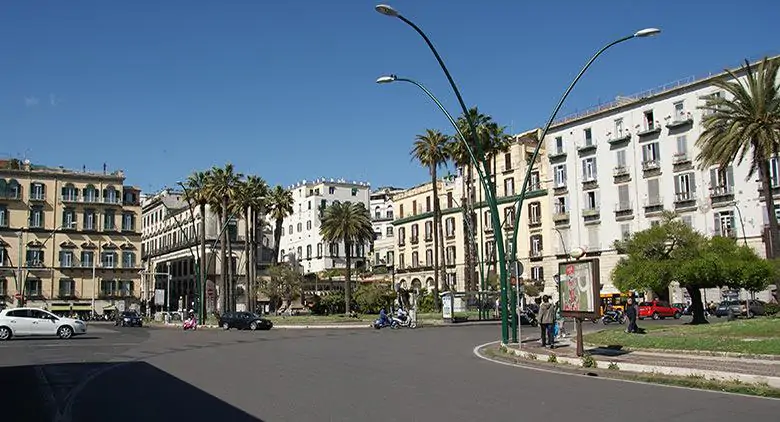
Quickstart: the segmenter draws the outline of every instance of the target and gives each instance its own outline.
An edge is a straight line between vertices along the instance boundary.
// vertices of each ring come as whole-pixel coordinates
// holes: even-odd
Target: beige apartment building
[[[33,165],[28,161],[0,161],[0,306],[17,306],[21,304],[44,308],[56,313],[99,314],[137,306],[140,283],[140,189],[126,185],[123,171],[96,173]]]

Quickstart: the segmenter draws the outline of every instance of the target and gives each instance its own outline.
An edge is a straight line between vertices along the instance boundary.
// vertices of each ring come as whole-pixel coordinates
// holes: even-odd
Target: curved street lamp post
[[[493,227],[500,228],[502,225],[500,221],[495,194],[495,180],[491,177],[488,163],[480,142],[477,142],[479,136],[474,123],[469,114],[458,88],[439,54],[426,34],[416,25],[389,5],[380,4],[375,7],[376,11],[384,15],[399,19],[414,29],[423,39],[431,50],[453,89],[473,137],[476,154],[472,151],[467,139],[462,133],[458,132],[468,148],[471,160],[477,170],[479,178],[485,192],[486,202],[490,212]],[[516,252],[517,238],[520,214],[534,163],[537,159],[542,142],[564,101],[584,73],[595,60],[599,56],[610,47],[633,38],[652,36],[658,34],[660,30],[653,28],[648,28],[626,37],[619,39],[608,44],[600,50],[590,59],[567,89],[554,110],[543,131],[541,131],[524,180],[520,196],[516,204],[516,210],[510,252],[511,260],[519,276],[519,263]],[[508,306],[507,265],[505,248],[502,230],[498,229],[493,232],[497,250],[501,294],[502,340],[504,344],[509,343]],[[430,96],[445,113],[454,125],[454,121],[441,104],[430,92],[421,85],[408,79],[402,79],[418,86]],[[512,340],[517,342],[517,318],[513,318]],[[391,82],[397,80],[403,80],[393,77],[384,77],[376,82]],[[483,164],[484,172],[480,170],[479,161]]]

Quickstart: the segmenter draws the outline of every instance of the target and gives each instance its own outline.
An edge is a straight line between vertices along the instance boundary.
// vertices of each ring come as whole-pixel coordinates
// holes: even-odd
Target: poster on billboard
[[[155,289],[154,300],[155,305],[161,306],[165,304],[165,290],[163,289]]]
[[[597,259],[559,263],[559,278],[558,282],[559,302],[563,316],[579,318],[598,318],[600,297],[599,264]]]

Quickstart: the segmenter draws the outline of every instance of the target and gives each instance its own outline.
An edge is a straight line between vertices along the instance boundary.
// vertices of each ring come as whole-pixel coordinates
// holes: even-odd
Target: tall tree
[[[255,255],[256,253],[256,248],[253,241],[256,222],[255,215],[256,211],[262,209],[268,192],[268,188],[266,183],[261,177],[250,175],[243,181],[238,184],[234,201],[235,211],[243,216],[245,221],[244,228],[244,247],[246,286],[247,307],[250,312],[254,311],[256,300],[254,270],[256,263]]]
[[[235,196],[237,186],[243,175],[235,172],[232,163],[228,163],[223,168],[215,167],[211,168],[208,185],[208,189],[211,206],[217,210],[220,217],[222,235],[220,241],[220,254],[222,265],[223,290],[226,294],[223,303],[223,311],[235,310],[235,290],[233,284],[232,243],[228,226],[231,215],[231,201]]]
[[[441,276],[441,283],[447,284],[445,265],[441,265],[441,275],[440,275],[439,257],[445,260],[444,247],[444,243],[441,231],[441,211],[438,190],[438,181],[437,172],[438,168],[446,164],[447,156],[447,149],[448,137],[436,130],[427,129],[424,134],[417,135],[416,140],[410,153],[415,160],[428,169],[431,179],[433,194],[433,219],[434,257],[434,279],[435,279],[433,291],[437,308],[439,305],[439,279]]]
[[[707,112],[702,121],[704,130],[696,142],[701,151],[697,157],[703,169],[716,165],[722,168],[734,163],[740,164],[748,158],[750,165],[748,180],[758,172],[761,183],[769,225],[769,247],[766,254],[772,258],[780,258],[780,238],[772,188],[773,181],[770,171],[770,160],[778,154],[778,143],[780,139],[780,93],[778,85],[778,70],[780,63],[778,59],[770,60],[765,58],[756,68],[747,63],[742,70],[745,74],[744,80],[739,79],[738,75],[730,71],[725,71],[732,80],[722,79],[717,80],[712,84],[729,94],[725,96],[710,95],[706,97],[705,106],[699,107]]]
[[[356,245],[364,245],[373,238],[374,233],[369,212],[362,203],[345,203],[335,202],[326,208],[321,223],[320,232],[324,241],[331,243],[343,243],[345,250],[345,262],[346,266],[344,291],[345,303],[345,312],[349,315],[351,296],[351,269],[352,248]]]
[[[285,189],[277,184],[269,193],[266,205],[269,215],[274,221],[274,243],[273,247],[274,249],[273,264],[279,264],[279,247],[283,231],[283,226],[284,218],[292,214],[294,202],[292,192]]]
[[[185,183],[186,187],[185,199],[190,203],[197,204],[200,218],[198,232],[200,251],[198,262],[200,280],[198,280],[200,287],[199,291],[203,292],[207,286],[207,276],[209,269],[207,266],[205,222],[206,222],[206,206],[209,202],[207,186],[208,182],[210,176],[208,172],[196,172],[189,176]],[[206,304],[202,302],[199,307],[199,312],[203,317],[205,316]],[[205,292],[200,296],[205,298]]]

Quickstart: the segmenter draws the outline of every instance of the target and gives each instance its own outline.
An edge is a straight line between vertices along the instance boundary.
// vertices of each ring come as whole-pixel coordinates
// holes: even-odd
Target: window
[[[567,183],[566,165],[558,165],[554,167],[554,182],[556,188],[565,187]]]
[[[392,226],[388,226],[386,229],[386,237],[393,237],[394,233],[393,232],[394,230]]]
[[[39,249],[28,249],[26,252],[26,266],[31,267],[42,267],[44,262],[44,252]]]
[[[73,202],[78,200],[78,192],[76,188],[71,184],[67,184],[61,189],[62,197],[62,201],[68,202],[69,201]]]
[[[677,150],[676,156],[680,156],[683,157],[687,156],[687,139],[685,135],[681,135],[676,138],[676,142]]]
[[[135,231],[135,214],[133,213],[127,213],[127,212],[122,214],[122,231],[128,231],[130,232]]]
[[[445,229],[446,237],[450,238],[455,236],[455,219],[454,217],[450,217],[445,220]]]
[[[418,253],[417,251],[413,251],[411,255],[411,265],[414,269],[415,268],[419,267],[419,258]]]
[[[729,166],[723,169],[717,168],[710,169],[710,187],[712,195],[728,195],[733,193],[734,184],[733,167]]]
[[[387,219],[391,219],[391,221],[394,217],[394,213],[392,208],[388,208],[386,211],[386,215]]]
[[[625,149],[621,149],[616,151],[616,168],[619,169],[625,169],[627,165],[626,155],[626,151]]]
[[[618,186],[618,211],[623,211],[631,209],[629,189],[629,185],[626,184]]]
[[[112,210],[105,210],[104,213],[104,230],[114,230],[116,229],[115,220],[115,212]]]
[[[411,241],[412,243],[416,243],[418,242],[419,232],[418,224],[414,223],[411,227]]]
[[[9,266],[10,266],[10,259],[9,261],[8,259],[7,252],[5,248],[0,248],[0,267]],[[4,294],[0,294],[1,297]]]
[[[288,234],[291,235],[293,234],[293,225],[289,225],[288,228]]]
[[[431,221],[426,221],[425,224],[424,228],[425,232],[425,241],[429,241],[433,239],[433,222]]]
[[[83,189],[83,193],[84,201],[90,203],[98,202],[97,201],[97,191],[93,185],[89,185]]]
[[[2,205],[0,205],[0,227],[8,227],[9,225],[9,214],[6,206]]]
[[[77,219],[75,210],[71,208],[63,208],[62,223],[62,227],[69,229],[75,229]]]
[[[374,217],[376,220],[381,219],[381,214],[380,209],[378,206],[375,208]]]
[[[403,218],[404,216],[404,209],[403,204],[399,204],[399,214],[400,218]]]
[[[92,251],[82,251],[81,254],[81,266],[87,268],[91,268],[94,264],[94,252]]]
[[[657,142],[654,142],[643,145],[642,149],[643,159],[643,164],[647,166],[652,165],[656,165],[660,159],[659,149],[659,145]]]
[[[622,118],[619,118],[614,120],[614,124],[615,138],[619,138],[623,136],[624,128],[624,122]]]
[[[296,226],[297,230],[298,234],[299,233],[303,230],[303,226],[302,222],[298,222]]]
[[[681,201],[685,201],[694,199],[695,195],[696,188],[695,183],[695,174],[692,172],[689,173],[681,174],[675,176],[675,188],[676,200]]]
[[[22,192],[21,185],[15,180],[11,180],[7,185],[5,194],[7,198],[12,199],[21,199]]]
[[[730,237],[736,235],[734,230],[735,224],[734,213],[731,211],[724,211],[720,212],[714,213],[714,224],[715,230],[713,234],[717,236]]]
[[[530,237],[530,257],[538,257],[542,256],[543,251],[543,247],[542,236],[537,234]]]
[[[529,220],[529,224],[537,224],[541,223],[541,206],[540,202],[533,202],[528,205]]]
[[[321,258],[322,257],[322,253],[323,247],[322,243],[317,243],[316,250],[316,256],[317,258]]]
[[[454,205],[453,193],[451,192],[447,192],[447,208],[452,208]]]
[[[393,251],[390,251],[386,252],[386,259],[385,264],[388,265],[394,265],[394,253]]]
[[[533,191],[540,190],[541,188],[541,182],[540,175],[538,171],[532,171],[530,174],[529,182],[529,186],[528,187],[529,191]]]
[[[504,227],[510,228],[514,226],[515,215],[516,215],[514,206],[512,206],[504,209]]]
[[[297,260],[301,260],[302,258],[302,247],[300,246],[299,245],[296,249],[296,258]]]
[[[686,117],[684,109],[684,101],[674,102],[674,114],[673,121],[682,121],[686,119]]]
[[[493,230],[492,218],[490,212],[491,211],[485,211],[483,214],[484,219],[483,222],[486,231],[490,231]]]
[[[585,146],[592,146],[593,144],[592,132],[591,128],[585,128],[584,131]]]
[[[339,255],[339,244],[337,243],[330,243],[329,248],[331,257],[338,257]]]
[[[456,251],[455,246],[448,246],[446,249],[446,265],[455,265],[456,261]]]
[[[405,229],[404,227],[400,227],[398,231],[399,234],[398,239],[398,246],[404,246],[405,244]]]
[[[543,282],[544,278],[543,267],[539,266],[535,266],[531,268],[531,280],[532,280],[536,282]]]
[[[555,143],[554,148],[555,154],[563,154],[564,152],[564,146],[563,137],[559,136],[555,138]]]
[[[599,230],[598,226],[588,226],[587,230],[588,246],[588,250],[597,251],[601,249],[600,241],[599,236]]]
[[[330,195],[331,195],[335,194],[336,190],[336,188],[332,186],[329,186],[328,189]]]
[[[425,198],[425,206],[426,212],[431,212],[431,197],[429,196]]]
[[[104,200],[105,203],[114,204],[118,203],[118,197],[116,189],[113,187],[109,187],[104,190],[103,194]]]
[[[660,205],[661,203],[659,184],[659,179],[651,179],[647,181],[648,187],[648,205]]]
[[[44,216],[44,212],[43,207],[39,206],[33,206],[30,210],[30,219],[29,223],[31,228],[44,228],[44,223],[45,221]]]
[[[399,256],[398,267],[400,269],[404,269],[405,267],[405,254],[401,253]]]
[[[306,222],[306,228],[307,230],[311,230],[312,228],[312,220],[311,222],[310,220]]]
[[[125,268],[135,268],[136,266],[136,257],[134,252],[128,251],[123,251],[122,254],[122,267]]]
[[[567,198],[563,196],[559,197],[555,197],[554,207],[554,214],[567,214],[568,212],[567,202]]]
[[[4,279],[0,279],[0,297],[3,297],[8,296],[7,284],[7,280]]]
[[[514,182],[514,178],[511,178],[511,177],[504,180],[504,190],[505,196],[513,196],[515,193]]]
[[[492,263],[496,261],[496,251],[495,242],[493,241],[486,241],[485,244],[485,253],[486,261]]]
[[[583,181],[593,181],[597,180],[597,176],[596,159],[595,157],[590,157],[582,160],[582,173]]]
[[[631,233],[631,227],[630,223],[625,223],[620,225],[621,241],[626,241],[630,239]]]
[[[432,266],[433,264],[433,250],[429,249],[427,249],[425,253],[425,266],[428,267]]]
[[[116,253],[114,252],[103,252],[101,255],[101,259],[102,267],[105,268],[115,268],[116,266]]]
[[[59,287],[58,298],[72,298],[76,297],[75,285],[75,281],[71,279],[59,279]]]
[[[45,185],[41,183],[32,183],[30,193],[30,199],[40,201],[45,200]]]
[[[686,225],[691,228],[693,228],[693,217],[690,215],[685,215],[681,217],[682,222]]]
[[[351,196],[357,196],[358,190],[357,188],[352,188],[351,191]]]
[[[645,131],[650,131],[655,130],[656,127],[655,122],[654,115],[652,110],[649,110],[644,112],[644,117]]]
[[[25,282],[25,295],[29,298],[37,298],[43,296],[42,289],[42,280],[35,278],[27,278]]]
[[[585,193],[584,203],[586,211],[599,211],[599,196],[597,191],[590,191]]]
[[[60,267],[68,268],[73,267],[73,252],[71,251],[60,251],[59,253],[59,257]]]
[[[312,247],[311,245],[307,245],[306,248],[306,259],[311,259],[312,255]]]
[[[504,163],[505,171],[508,171],[512,169],[512,164],[511,153],[505,153],[504,156]]]

